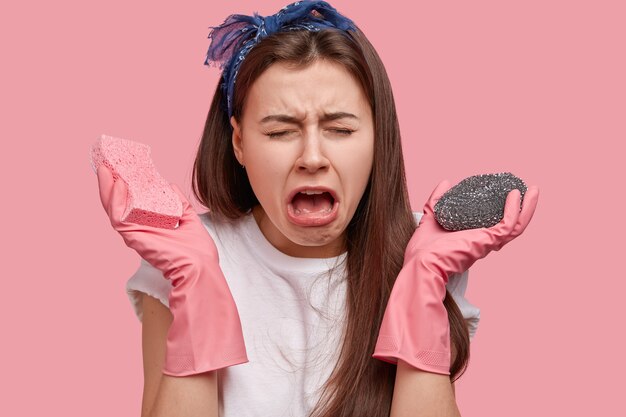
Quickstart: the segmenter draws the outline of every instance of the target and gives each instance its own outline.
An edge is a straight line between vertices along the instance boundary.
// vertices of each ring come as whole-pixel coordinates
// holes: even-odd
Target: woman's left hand
[[[451,187],[448,180],[442,180],[433,192],[424,207],[423,214],[418,226],[409,242],[405,251],[405,259],[416,257],[439,266],[448,274],[461,273],[469,269],[477,260],[485,257],[492,251],[498,251],[506,244],[518,236],[525,230],[533,215],[538,201],[539,189],[535,186],[528,187],[520,210],[520,203],[521,195],[519,190],[514,189],[508,193],[506,200],[503,219],[494,226],[454,231],[449,231],[445,229],[436,221],[433,209],[435,204]]]
[[[445,179],[436,187],[424,208],[424,213],[405,250],[404,263],[392,289],[381,324],[377,341],[372,357],[395,364],[400,359],[413,367],[424,371],[449,375],[451,359],[449,317],[443,302],[446,295],[446,285],[449,274],[465,272],[476,260],[485,257],[491,250],[497,250],[522,233],[530,221],[537,203],[538,187],[530,187],[526,193],[520,213],[520,190],[513,190],[507,195],[504,217],[499,223],[489,228],[448,231],[438,224],[433,213],[434,204],[451,186]]]

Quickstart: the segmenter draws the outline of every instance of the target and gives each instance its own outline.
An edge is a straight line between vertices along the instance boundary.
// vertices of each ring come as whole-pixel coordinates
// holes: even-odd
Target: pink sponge
[[[121,177],[128,186],[128,198],[125,211],[121,220],[126,222],[168,229],[175,229],[183,210],[181,199],[166,180],[158,173],[151,159],[149,146],[138,142],[109,136],[103,134],[91,148],[90,161],[93,170],[97,173],[97,168],[102,164],[110,168],[116,181]]]

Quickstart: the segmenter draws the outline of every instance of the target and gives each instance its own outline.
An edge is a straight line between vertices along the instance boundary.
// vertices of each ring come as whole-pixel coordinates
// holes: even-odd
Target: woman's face
[[[372,112],[368,101],[357,80],[340,65],[320,60],[303,69],[294,69],[283,63],[272,64],[250,87],[245,101],[242,119],[239,124],[232,116],[234,153],[239,162],[244,165],[253,190],[261,205],[253,208],[253,214],[263,234],[273,246],[287,255],[308,258],[325,258],[337,256],[344,251],[344,232],[355,212],[369,179],[373,161],[374,135]],[[330,194],[321,194],[315,197],[298,194],[294,200],[289,197],[300,187],[311,189],[325,186],[336,194],[334,201],[328,198]]]

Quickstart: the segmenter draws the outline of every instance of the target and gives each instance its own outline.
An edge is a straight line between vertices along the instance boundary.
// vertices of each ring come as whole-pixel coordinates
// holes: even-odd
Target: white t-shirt
[[[249,362],[217,370],[219,413],[220,417],[279,416],[307,417],[321,394],[319,390],[335,366],[343,332],[346,282],[344,278],[346,254],[324,259],[291,257],[278,250],[266,239],[250,211],[239,220],[216,220],[207,213],[199,214],[200,218],[216,244],[219,256],[219,263],[237,306],[241,321]],[[171,284],[160,271],[142,259],[139,268],[126,284],[126,289],[137,318],[142,321],[141,292],[159,299],[168,309]],[[469,272],[449,276],[447,287],[467,321],[471,339],[475,336],[481,311],[464,298]],[[329,279],[328,271],[336,262],[340,263]],[[413,212],[418,222],[423,213]]]

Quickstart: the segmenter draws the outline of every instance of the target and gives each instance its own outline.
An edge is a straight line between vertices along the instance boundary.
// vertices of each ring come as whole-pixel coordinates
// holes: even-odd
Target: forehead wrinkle
[[[258,122],[262,124],[274,121],[289,123],[300,124],[307,118],[300,118],[287,114],[271,114],[264,117]],[[319,119],[322,122],[345,119],[360,121],[359,117],[354,114],[348,112],[342,111],[336,112],[324,112]]]
[[[324,122],[336,120],[346,120],[361,121],[357,114],[360,107],[357,102],[356,107],[351,105],[345,97],[339,97],[336,92],[331,90],[328,98],[318,99],[314,95],[312,100],[302,99],[298,100],[299,91],[293,92],[292,96],[299,102],[307,101],[311,104],[304,106],[304,109],[298,110],[299,105],[290,103],[283,97],[274,96],[277,100],[277,106],[267,105],[268,111],[263,113],[258,123],[262,124],[274,121],[301,125],[306,121],[311,119],[313,115],[317,114],[319,122]],[[319,100],[320,104],[311,103]],[[312,110],[306,110],[307,107]]]
[[[353,91],[342,79],[339,85],[335,74],[331,71],[328,75],[315,73],[317,84],[301,84],[297,75],[293,75],[303,70],[293,71],[289,70],[285,71],[270,67],[267,73],[262,75],[264,82],[260,83],[254,83],[252,87],[256,89],[255,99],[257,108],[264,111],[259,112],[258,123],[271,120],[288,123],[300,124],[317,114],[320,121],[335,120],[340,120],[339,117],[332,117],[328,113],[345,112],[355,116],[341,119],[346,120],[360,121],[357,115],[362,110],[360,102],[362,93],[357,83],[357,89]]]

